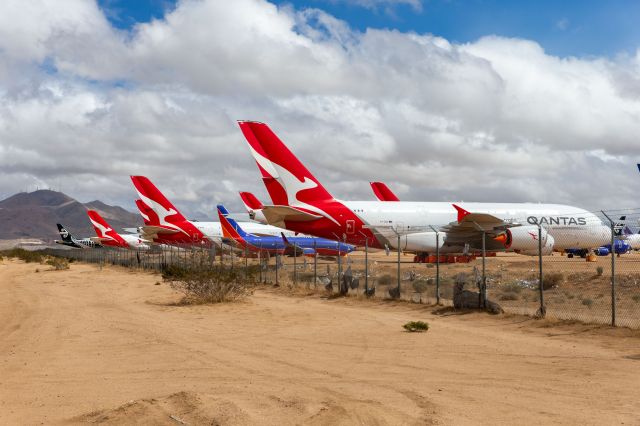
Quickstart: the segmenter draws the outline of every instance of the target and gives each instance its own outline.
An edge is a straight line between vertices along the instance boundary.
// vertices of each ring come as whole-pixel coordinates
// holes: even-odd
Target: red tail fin
[[[317,202],[334,200],[332,196],[270,129],[266,124],[240,120],[239,125],[250,147],[252,154],[258,165],[267,189],[274,204],[298,206],[308,204],[312,205]]]
[[[152,223],[151,218],[155,216],[154,212],[141,200],[137,199],[139,200],[135,200],[135,203],[143,219],[144,224],[147,225],[151,225]]]
[[[96,210],[90,210],[87,212],[98,237],[106,239],[113,241],[116,245],[120,245],[127,246],[126,241],[115,231],[108,224],[99,214]]]
[[[395,202],[400,201],[398,197],[387,187],[387,185],[382,182],[370,182],[370,184],[376,197],[381,201],[391,201]]]
[[[240,196],[248,211],[249,210],[259,210],[263,209],[264,205],[260,202],[260,200],[251,193],[247,192],[239,192]]]
[[[147,208],[144,212],[141,208],[141,212],[148,216],[152,225],[163,225],[166,223],[176,223],[186,221],[186,219],[177,209],[158,189],[149,179],[143,176],[131,176],[131,179],[140,197],[142,202]],[[153,214],[148,213],[153,212]]]

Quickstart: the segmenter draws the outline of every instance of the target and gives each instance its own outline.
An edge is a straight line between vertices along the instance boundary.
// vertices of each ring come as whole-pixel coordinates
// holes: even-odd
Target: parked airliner
[[[58,223],[57,225],[59,233],[62,239],[63,240],[55,240],[55,243],[67,246],[74,248],[79,248],[83,249],[92,248],[102,247],[101,244],[95,242],[90,238],[81,238],[83,239],[76,238],[61,224]]]
[[[250,151],[256,162],[273,205],[263,207],[262,212],[269,223],[294,231],[361,245],[366,241],[370,247],[389,248],[425,253],[435,252],[437,244],[443,252],[460,252],[466,247],[480,249],[484,235],[487,250],[508,250],[531,255],[538,254],[538,225],[542,225],[540,233],[543,253],[570,248],[592,248],[602,246],[610,240],[610,231],[595,214],[577,207],[555,204],[515,203],[483,203],[356,201],[342,201],[334,198],[264,123],[240,120],[239,125],[249,145]]]
[[[300,255],[313,256],[317,254],[321,256],[344,256],[356,248],[352,245],[327,239],[307,236],[287,237],[282,234],[280,237],[272,236],[258,236],[245,232],[239,224],[234,220],[228,217],[228,211],[221,205],[217,205],[218,213],[223,232],[224,237],[234,241],[236,245],[252,253],[256,253],[263,252],[271,254]]]
[[[188,245],[209,247],[215,243],[220,244],[222,237],[222,231],[220,222],[204,222],[188,220],[158,189],[149,179],[143,176],[130,176],[140,199],[135,202],[144,221],[144,226],[138,229],[143,238],[154,242],[175,245]],[[286,235],[293,236],[297,233],[293,231],[288,231],[278,227],[251,222],[241,222],[242,226],[247,232],[257,235],[266,235],[279,236],[283,231]]]
[[[92,237],[91,240],[104,246],[126,248],[138,250],[148,250],[150,247],[147,241],[144,240],[137,235],[131,234],[121,234],[115,231],[97,211],[93,210],[89,210],[87,213],[94,228],[97,235],[97,237]]]

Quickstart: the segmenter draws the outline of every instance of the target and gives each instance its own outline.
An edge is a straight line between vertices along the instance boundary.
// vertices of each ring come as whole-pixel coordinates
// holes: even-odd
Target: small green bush
[[[421,321],[412,321],[403,325],[404,329],[410,332],[420,332],[427,331],[429,328],[429,324],[425,322]]]
[[[582,300],[581,304],[590,308],[593,304],[593,300],[589,299],[590,298],[586,298]]]
[[[602,276],[604,271],[604,268],[602,266],[598,266],[596,269],[597,276]]]
[[[632,296],[632,300],[635,302],[640,302],[640,294],[635,294],[637,295]]]

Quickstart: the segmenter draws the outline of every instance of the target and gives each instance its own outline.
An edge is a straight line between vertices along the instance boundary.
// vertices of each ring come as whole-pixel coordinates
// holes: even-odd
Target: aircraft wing
[[[302,222],[313,221],[322,218],[322,216],[309,213],[297,208],[288,206],[277,205],[275,206],[264,206],[262,211],[269,224],[284,228],[285,226],[284,221]]]
[[[146,235],[169,234],[173,234],[181,232],[180,230],[173,229],[160,226],[149,226],[145,225],[145,226],[140,227],[140,230],[141,234]]]
[[[458,221],[444,226],[440,230],[446,233],[446,240],[448,244],[469,244],[476,247],[481,246],[483,230],[489,238],[486,241],[488,249],[494,245],[493,238],[503,233],[506,228],[521,225],[513,222],[507,222],[496,216],[486,213],[475,213],[467,211],[458,206],[454,205],[458,213]]]
[[[95,243],[99,243],[100,244],[105,241],[113,241],[113,239],[109,238],[95,237],[91,237],[88,239]]]

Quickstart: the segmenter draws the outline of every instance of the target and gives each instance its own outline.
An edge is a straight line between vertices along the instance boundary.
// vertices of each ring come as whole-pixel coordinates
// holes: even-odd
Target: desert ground
[[[561,324],[510,315],[493,316],[405,303],[351,298],[328,299],[318,294],[287,294],[285,289],[260,289],[244,302],[199,306],[179,306],[180,296],[152,273],[77,263],[66,271],[54,271],[45,266],[4,259],[0,265],[0,424],[64,424],[87,423],[124,424],[571,424],[640,424],[640,335],[638,331],[576,324]],[[432,326],[426,333],[406,333],[401,326],[410,320],[425,320]]]

